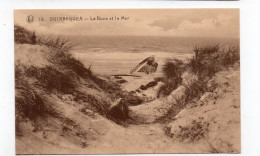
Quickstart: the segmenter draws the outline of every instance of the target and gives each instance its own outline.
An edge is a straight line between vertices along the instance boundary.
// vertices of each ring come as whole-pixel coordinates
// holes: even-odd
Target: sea
[[[174,58],[179,59],[184,61],[190,58],[194,55],[193,48],[197,45],[202,45],[218,43],[223,47],[227,47],[231,45],[239,45],[239,39],[229,38],[214,38],[192,37],[175,37],[141,36],[68,36],[76,45],[72,53],[74,57],[78,59],[88,68],[90,67],[93,72],[99,74],[105,75],[122,74],[129,74],[131,69],[135,67],[139,63],[146,58],[150,56],[154,56],[156,61],[159,65],[159,67],[162,66],[167,59]]]

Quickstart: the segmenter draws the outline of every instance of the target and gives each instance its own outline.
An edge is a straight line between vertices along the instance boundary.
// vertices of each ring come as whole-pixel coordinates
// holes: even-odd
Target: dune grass
[[[25,74],[27,77],[31,77],[37,80],[37,82],[36,84],[45,89],[48,91],[56,91],[64,93],[69,93],[76,88],[75,87],[75,86],[72,74],[74,73],[67,71],[69,73],[59,71],[55,68],[51,66],[47,66],[42,68],[39,68],[32,66],[25,70]]]
[[[240,50],[238,46],[237,46],[232,45],[228,47],[228,49],[223,52],[221,56],[221,63],[224,67],[228,67],[234,65],[236,63],[240,63]]]
[[[69,39],[65,37],[59,36],[50,36],[52,35],[46,36],[42,35],[38,35],[36,40],[37,44],[41,45],[45,45],[45,46],[57,49],[62,52],[65,53],[70,51],[74,49],[76,45],[76,44]]]
[[[197,97],[200,97],[203,93],[213,90],[207,86],[208,80],[213,77],[216,73],[222,70],[232,66],[237,63],[239,64],[240,62],[240,54],[239,47],[234,45],[230,45],[230,46],[226,48],[217,43],[216,43],[214,44],[195,46],[194,50],[195,56],[188,61],[187,66],[190,70],[192,72],[198,76],[198,80],[196,81],[191,82],[186,86],[185,87],[187,88],[185,93],[187,98],[186,100],[187,102]]]
[[[29,84],[25,82],[20,80],[16,80],[16,90],[15,103],[16,103],[15,107],[17,115],[27,117],[32,120],[36,119],[37,116],[41,116],[45,114],[45,106],[43,101],[41,97],[35,90],[31,88]]]
[[[221,45],[217,43],[215,44],[211,44],[204,46],[195,46],[194,50],[195,56],[188,61],[187,66],[190,70],[192,72],[198,76],[198,80],[190,82],[189,84],[185,86],[186,88],[185,94],[186,96],[186,100],[184,101],[188,102],[195,98],[197,98],[204,94],[206,92],[212,91],[216,86],[212,87],[208,87],[208,80],[213,77],[216,73],[222,70],[232,66],[237,63],[239,64],[240,60],[240,55],[239,48],[238,46],[230,45],[230,46],[226,48],[221,46]]]
[[[183,62],[177,59],[168,59],[163,66],[162,70],[163,74],[163,79],[161,80],[165,83],[158,89],[157,94],[158,97],[162,96],[166,96],[168,95],[180,85],[182,81],[181,74],[182,76],[183,69],[182,64],[183,66]]]
[[[203,94],[207,92],[212,92],[219,86],[214,81],[210,81],[215,74],[220,71],[232,67],[236,64],[239,65],[240,61],[240,56],[239,47],[231,45],[229,47],[225,48],[218,44],[211,44],[213,45],[197,46],[194,49],[194,57],[189,60],[187,64],[185,64],[187,70],[196,75],[198,79],[192,80],[185,84],[185,90],[184,95],[175,99],[170,103],[170,107],[163,117],[162,117],[155,122],[167,123],[172,121],[177,114],[188,105],[192,106],[197,104]],[[179,132],[171,133],[169,128],[164,129],[166,135],[172,138],[177,139],[184,140],[188,140],[192,142],[197,141],[206,136],[209,123],[203,122],[198,122],[194,120],[191,124],[183,127],[179,126]],[[209,143],[210,150],[214,153],[218,153],[220,152]]]
[[[208,85],[209,80],[218,72],[225,69],[233,66],[240,63],[240,54],[238,46],[231,45],[226,48],[222,47],[220,44],[216,43],[215,44],[203,45],[198,45],[194,47],[194,57],[190,58],[187,63],[182,65],[181,63],[175,64],[170,62],[166,62],[163,69],[164,75],[164,79],[173,79],[178,81],[170,81],[164,85],[160,88],[159,92],[164,92],[164,95],[168,95],[176,88],[177,84],[181,83],[181,75],[184,70],[188,71],[196,75],[199,79],[189,81],[188,83],[184,85],[185,89],[184,95],[175,99],[170,103],[170,107],[163,117],[157,120],[156,122],[168,122],[173,117],[182,109],[188,104],[195,100],[199,100],[202,95],[207,92],[213,92],[217,88],[217,84],[211,81],[211,85]]]
[[[211,44],[203,46],[204,45],[199,45],[195,46],[194,50],[195,56],[189,60],[187,66],[192,70],[190,71],[198,75],[198,77],[203,79],[214,76],[217,72],[227,67],[231,66],[240,61],[240,56],[239,47],[237,46],[231,45],[227,48],[221,46],[221,45],[217,43],[215,44]]]
[[[15,71],[15,127],[16,135],[18,136],[22,135],[21,131],[20,130],[19,124],[27,118],[34,123],[38,118],[39,117],[44,117],[52,110],[49,110],[42,96],[38,93],[36,89],[32,87],[30,83],[28,82],[28,78],[25,77],[23,71],[22,72],[23,69],[17,65],[16,64]]]

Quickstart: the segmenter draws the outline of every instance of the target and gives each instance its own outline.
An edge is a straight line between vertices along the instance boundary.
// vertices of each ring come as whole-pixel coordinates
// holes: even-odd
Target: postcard
[[[55,9],[49,10],[33,9],[29,10],[17,9],[14,13],[15,93],[15,132],[16,154],[122,154],[165,153],[240,153],[241,149],[240,94],[240,40],[239,9],[74,9]]]

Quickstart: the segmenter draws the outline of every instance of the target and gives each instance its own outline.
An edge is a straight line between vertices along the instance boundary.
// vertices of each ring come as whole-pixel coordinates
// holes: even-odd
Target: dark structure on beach
[[[159,63],[155,62],[155,60],[154,56],[151,56],[145,59],[141,62],[135,67],[130,71],[130,75],[131,74],[136,71],[139,72],[143,72],[147,74],[153,73],[157,71],[158,64]]]

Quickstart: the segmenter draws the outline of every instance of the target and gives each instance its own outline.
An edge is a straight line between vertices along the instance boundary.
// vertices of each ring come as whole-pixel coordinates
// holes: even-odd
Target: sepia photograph
[[[213,9],[197,8],[195,9],[29,9],[14,9],[14,55],[15,77],[15,146],[16,154],[122,154],[187,153],[241,153],[240,90],[240,9]]]

